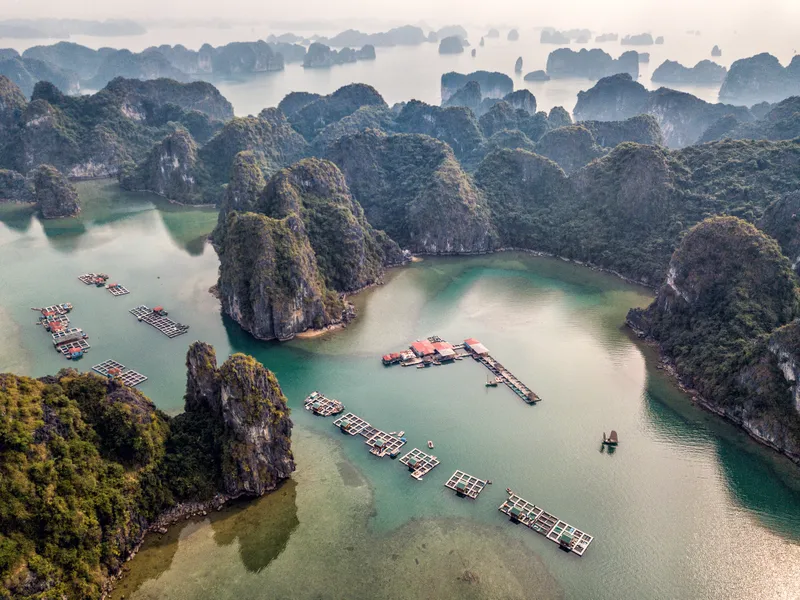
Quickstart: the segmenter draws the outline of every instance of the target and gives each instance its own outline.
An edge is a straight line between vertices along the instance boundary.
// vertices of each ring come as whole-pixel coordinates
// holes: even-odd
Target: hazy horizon
[[[98,11],[97,3],[85,1],[42,0],[34,5],[20,0],[4,0],[1,20],[16,19],[71,18],[99,20],[123,18],[137,20],[150,26],[190,24],[199,20],[214,20],[217,24],[271,26],[274,32],[296,25],[318,25],[307,29],[323,29],[356,26],[368,31],[409,23],[439,27],[446,24],[460,24],[474,27],[491,25],[529,29],[546,26],[614,31],[621,34],[648,31],[705,30],[709,33],[735,30],[754,35],[780,34],[794,30],[800,16],[800,3],[793,0],[732,0],[701,3],[696,0],[674,0],[668,3],[646,0],[632,3],[621,0],[567,0],[546,6],[515,0],[504,0],[490,4],[478,3],[468,7],[458,0],[441,0],[435,4],[422,0],[412,0],[380,7],[362,0],[343,0],[333,3],[326,0],[305,0],[300,12],[290,5],[265,6],[256,0],[230,0],[223,4],[206,1],[165,3],[161,0],[142,0],[133,4],[103,4]]]

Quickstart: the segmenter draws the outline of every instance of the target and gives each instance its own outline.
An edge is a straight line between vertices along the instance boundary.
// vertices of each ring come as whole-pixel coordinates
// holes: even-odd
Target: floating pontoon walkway
[[[457,469],[444,486],[453,490],[460,496],[465,496],[474,499],[476,499],[481,491],[486,487],[487,481],[479,479]]]
[[[121,380],[123,384],[133,387],[149,379],[140,373],[126,368],[125,365],[113,360],[107,360],[91,368],[104,377],[113,377]]]
[[[473,353],[475,360],[483,364],[491,372],[497,377],[498,382],[502,382],[507,386],[524,401],[529,404],[535,404],[542,399],[532,391],[501,364],[488,354],[481,355]]]
[[[119,284],[112,284],[105,287],[113,296],[121,296],[129,294],[131,292],[126,288]]]
[[[97,273],[87,273],[77,277],[81,282],[87,285],[95,285],[104,284],[109,277],[107,274]]]
[[[65,356],[69,356],[73,349],[78,349],[84,352],[84,353],[90,349],[89,343],[86,340],[82,339],[80,340],[61,344],[57,348],[58,351]]]
[[[190,326],[181,324],[167,317],[161,316],[155,313],[145,305],[141,305],[128,311],[138,318],[137,319],[150,325],[169,338],[173,338],[186,333]]]
[[[406,465],[411,472],[411,476],[421,481],[424,475],[440,464],[439,460],[434,456],[425,453],[417,448],[414,448],[411,452],[400,458],[400,462]]]
[[[594,537],[581,531],[531,503],[512,492],[509,492],[509,498],[499,507],[500,511],[507,515],[514,523],[520,523],[558,544],[563,549],[582,556],[592,541]]]
[[[337,400],[328,398],[317,391],[313,391],[304,401],[304,408],[312,412],[313,414],[326,417],[341,413],[344,409],[343,403]]]

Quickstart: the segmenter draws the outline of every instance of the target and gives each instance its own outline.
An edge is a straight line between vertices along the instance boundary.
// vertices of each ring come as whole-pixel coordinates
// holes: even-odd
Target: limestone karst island
[[[309,1],[300,6],[239,0],[114,3],[43,0],[35,4],[8,1],[0,13],[0,326],[6,335],[0,347],[0,600],[641,600],[785,600],[800,598],[800,66],[796,30],[800,5],[784,0],[757,7],[747,0],[682,3],[566,0],[562,3]]]

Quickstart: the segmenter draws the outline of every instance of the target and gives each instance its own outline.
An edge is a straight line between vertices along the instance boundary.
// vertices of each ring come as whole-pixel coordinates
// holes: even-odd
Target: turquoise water
[[[42,224],[23,207],[0,207],[0,319],[12,337],[0,352],[0,368],[39,376],[70,364],[53,352],[30,307],[66,301],[74,302],[73,323],[89,333],[92,348],[80,368],[113,358],[151,377],[140,388],[167,412],[180,411],[185,380],[185,349],[194,338],[213,343],[221,360],[234,351],[250,352],[277,374],[293,410],[298,473],[279,493],[175,528],[161,540],[154,538],[130,564],[131,573],[117,593],[129,598],[243,598],[268,597],[527,598],[792,598],[800,596],[800,492],[796,468],[711,415],[695,408],[656,367],[650,351],[632,339],[622,324],[628,307],[648,304],[650,292],[605,275],[561,261],[511,253],[480,257],[429,259],[391,272],[385,284],[356,296],[360,317],[346,330],[284,344],[257,342],[220,314],[218,302],[207,291],[216,279],[217,255],[201,240],[217,219],[212,211],[168,206],[151,196],[122,194],[109,182],[92,182],[79,186],[86,207],[80,220]],[[418,483],[396,462],[369,456],[362,439],[340,435],[330,422],[302,410],[302,398],[315,389],[343,401],[348,408],[383,430],[405,430],[410,449],[433,439],[441,465]],[[471,360],[422,370],[381,366],[379,355],[434,333],[452,341],[475,337],[544,399],[538,406],[526,406],[506,388],[486,389],[486,370]],[[539,535],[511,524],[496,510],[508,487],[596,537],[583,559],[566,555]],[[139,303],[164,305],[176,319],[191,326],[190,334],[170,341],[126,312]],[[456,468],[495,481],[475,502],[457,498],[442,485]],[[133,292],[119,299],[76,280],[85,271],[105,271]],[[601,451],[601,433],[614,428],[622,441],[613,455]]]

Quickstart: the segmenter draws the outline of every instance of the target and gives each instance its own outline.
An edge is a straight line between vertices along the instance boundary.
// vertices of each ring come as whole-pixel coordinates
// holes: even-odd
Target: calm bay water
[[[216,281],[217,255],[202,239],[217,221],[214,211],[169,206],[149,195],[120,193],[111,182],[80,183],[84,211],[79,220],[42,223],[23,206],[0,206],[0,322],[12,336],[0,350],[0,369],[40,376],[70,364],[55,353],[29,307],[65,301],[74,302],[73,323],[89,333],[92,346],[80,369],[111,357],[151,377],[140,389],[169,413],[181,410],[186,345],[196,338],[215,344],[220,361],[233,351],[250,352],[277,374],[293,412],[298,470],[295,479],[270,496],[173,528],[166,537],[150,539],[116,594],[128,598],[576,598],[641,598],[784,599],[800,597],[800,488],[796,468],[713,416],[694,408],[654,364],[650,351],[632,340],[622,325],[628,307],[648,304],[650,293],[605,275],[559,261],[516,254],[426,260],[392,272],[386,284],[355,297],[361,316],[345,331],[283,344],[257,342],[220,315],[218,303],[206,290]],[[545,400],[536,407],[526,406],[505,388],[486,389],[486,371],[471,360],[423,370],[382,367],[378,356],[434,332],[453,341],[475,336]],[[441,464],[420,483],[410,478],[398,462],[370,457],[362,440],[339,434],[329,419],[315,418],[302,409],[302,399],[315,388],[335,398],[379,428],[406,431],[410,449],[433,439]],[[584,558],[566,555],[534,532],[510,524],[497,510],[507,487],[596,536]],[[170,341],[126,312],[139,304],[163,304],[177,320],[191,325],[190,334]],[[457,498],[441,485],[456,468],[495,481],[475,502]],[[119,299],[76,280],[85,271],[105,271],[133,292]],[[601,452],[600,434],[613,428],[620,433],[621,445],[615,454]]]

